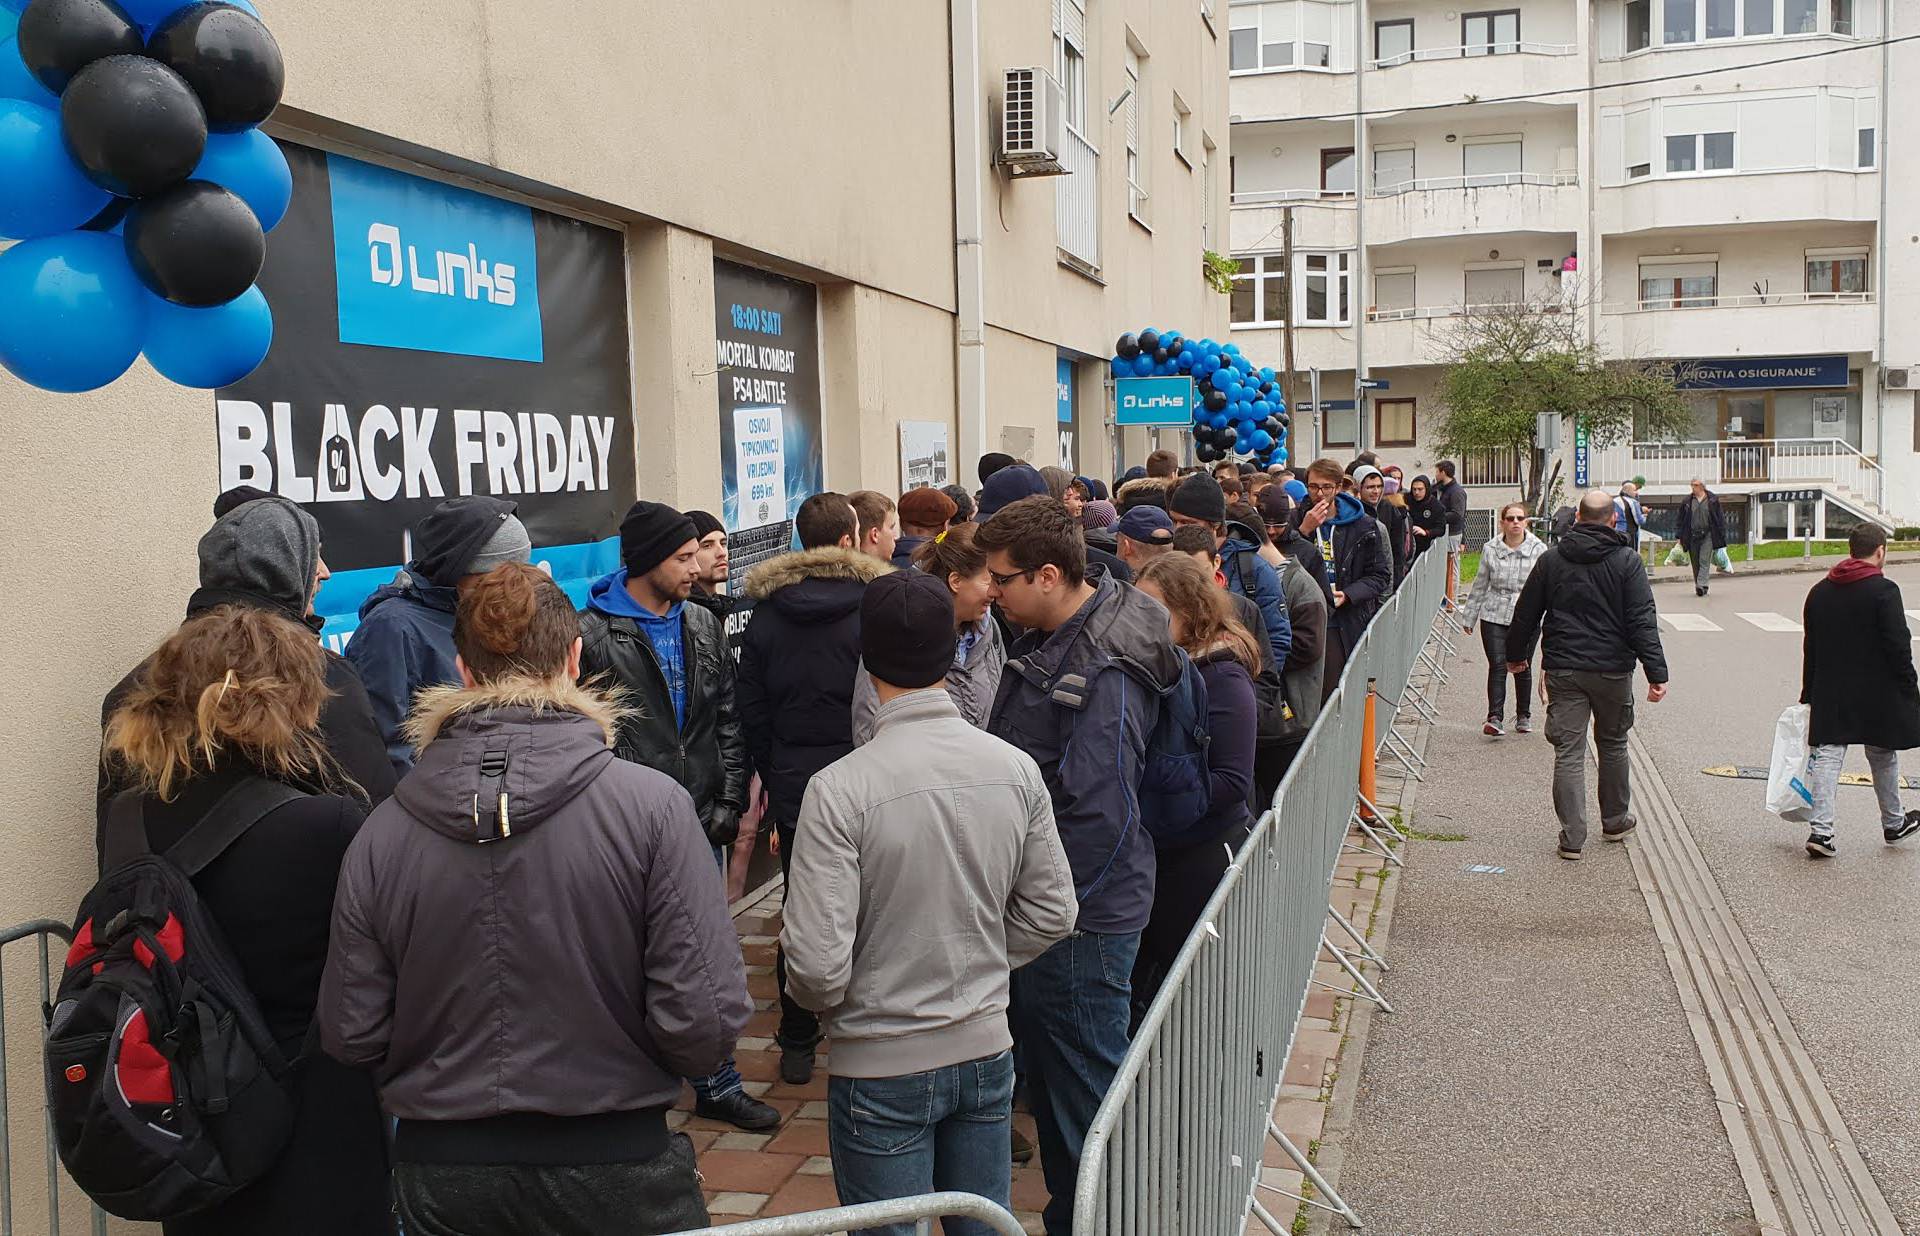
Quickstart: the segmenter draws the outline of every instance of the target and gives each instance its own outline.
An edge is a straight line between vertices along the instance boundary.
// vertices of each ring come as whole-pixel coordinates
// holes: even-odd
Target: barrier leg
[[[1391,968],[1386,961],[1369,943],[1364,936],[1336,909],[1329,904],[1328,913],[1359,949],[1360,953],[1384,972]]]
[[[1384,1012],[1391,1013],[1396,1011],[1376,986],[1362,974],[1349,955],[1332,944],[1323,931],[1320,943],[1355,983],[1358,989],[1344,994],[1363,996],[1372,1001]],[[1337,991],[1342,989],[1328,988]]]
[[[1387,815],[1378,808],[1377,804],[1368,801],[1365,805],[1372,808],[1376,817],[1385,823],[1389,830],[1402,841],[1410,841],[1412,836],[1409,830],[1394,821],[1392,817]]]
[[[1268,1133],[1283,1150],[1319,1194],[1327,1198],[1327,1203],[1286,1192],[1256,1180],[1256,1187],[1341,1216],[1354,1230],[1365,1226],[1357,1214],[1326,1181],[1309,1159],[1296,1148],[1269,1117]],[[1256,1198],[1253,1203],[1254,1212],[1269,1229],[1278,1236],[1291,1231],[1291,1227],[1281,1224]]]
[[[1363,801],[1377,798],[1376,777],[1376,726],[1377,716],[1375,680],[1369,678],[1365,700],[1359,775],[1359,791]],[[1362,826],[1371,818],[1371,807],[1361,808]]]

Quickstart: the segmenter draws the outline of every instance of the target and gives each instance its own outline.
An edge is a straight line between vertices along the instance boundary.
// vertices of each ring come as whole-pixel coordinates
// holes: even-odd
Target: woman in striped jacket
[[[1526,504],[1508,503],[1499,513],[1499,535],[1483,547],[1479,567],[1463,612],[1464,631],[1471,633],[1477,620],[1480,624],[1483,649],[1488,661],[1488,713],[1483,732],[1491,738],[1503,735],[1508,660],[1507,635],[1517,601],[1538,559],[1546,552],[1547,546],[1529,531]],[[1515,731],[1522,734],[1531,733],[1531,665],[1513,676],[1516,695]]]

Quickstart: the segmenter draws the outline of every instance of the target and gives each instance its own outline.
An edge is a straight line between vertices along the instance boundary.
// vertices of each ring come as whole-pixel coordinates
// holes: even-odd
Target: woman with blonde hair
[[[1210,807],[1205,822],[1194,834],[1206,840],[1157,851],[1157,877],[1152,915],[1142,935],[1133,975],[1135,1017],[1143,1015],[1254,820],[1249,805],[1254,778],[1258,707],[1252,678],[1259,672],[1260,654],[1252,634],[1233,617],[1226,591],[1193,558],[1174,552],[1149,559],[1140,572],[1136,586],[1168,609],[1170,637],[1195,662],[1208,693]]]
[[[714,860],[687,791],[660,772],[612,753],[621,711],[613,700],[577,683],[583,644],[578,617],[564,592],[538,568],[510,562],[469,583],[458,601],[453,634],[462,684],[422,692],[408,724],[417,760],[392,797],[371,815],[345,861],[318,1015],[323,1046],[338,1059],[374,1069],[386,1108],[396,1117],[394,1198],[407,1236],[653,1234],[707,1226],[692,1145],[665,1120],[685,1077],[707,1077],[729,1056],[751,1011],[741,956]]]
[[[1528,529],[1528,506],[1517,501],[1502,506],[1498,519],[1498,536],[1483,547],[1479,566],[1461,617],[1464,631],[1470,634],[1476,621],[1480,622],[1483,648],[1488,661],[1488,714],[1482,730],[1489,738],[1503,736],[1509,656],[1507,634],[1519,596],[1536,563],[1548,547]],[[1532,673],[1530,665],[1513,675],[1515,691],[1515,733],[1526,734],[1532,731],[1531,712]]]
[[[128,785],[109,809],[105,867],[112,868],[141,847],[163,856],[194,834],[199,845],[249,814],[257,817],[190,878],[196,893],[223,936],[283,1058],[294,1063],[298,1114],[286,1148],[266,1174],[213,1208],[162,1224],[166,1236],[316,1231],[351,1236],[392,1232],[384,1126],[371,1077],[323,1057],[310,1040],[339,872],[365,812],[357,789],[329,754],[318,721],[329,696],[325,652],[307,629],[254,606],[222,606],[189,619],[154,653],[107,719],[103,758],[113,784]]]

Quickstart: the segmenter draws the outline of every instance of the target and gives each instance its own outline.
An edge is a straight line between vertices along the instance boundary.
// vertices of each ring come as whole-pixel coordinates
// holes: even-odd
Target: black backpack
[[[140,792],[127,790],[112,800],[107,824],[104,875],[80,903],[71,947],[48,1020],[45,1056],[49,1109],[60,1158],[76,1183],[102,1208],[124,1219],[158,1221],[186,1216],[218,1204],[261,1177],[282,1154],[296,1116],[293,1064],[280,1051],[226,941],[190,881],[271,811],[305,794],[277,782],[251,776],[228,791],[178,843],[159,856],[148,847]]]

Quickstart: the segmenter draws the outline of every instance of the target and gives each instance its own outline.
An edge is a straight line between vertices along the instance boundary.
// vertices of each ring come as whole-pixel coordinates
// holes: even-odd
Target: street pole
[[[1359,453],[1366,451],[1370,444],[1368,405],[1368,392],[1359,385],[1366,378],[1365,345],[1366,306],[1371,300],[1367,275],[1367,243],[1365,237],[1365,203],[1371,180],[1371,160],[1368,144],[1369,132],[1365,115],[1363,83],[1367,63],[1366,14],[1364,0],[1355,0],[1353,6],[1354,106],[1355,212],[1356,246],[1350,275],[1349,292],[1355,344],[1354,395],[1356,419],[1355,437]]]
[[[1320,429],[1324,415],[1321,409],[1322,394],[1321,389],[1320,370],[1316,367],[1309,369],[1310,385],[1310,399],[1313,409],[1309,417],[1308,425],[1310,433],[1309,442],[1311,449],[1307,462],[1319,457],[1321,436]]]
[[[1294,262],[1293,231],[1294,207],[1289,203],[1283,207],[1282,233],[1285,298],[1283,325],[1283,397],[1290,412],[1296,408],[1295,387]]]

